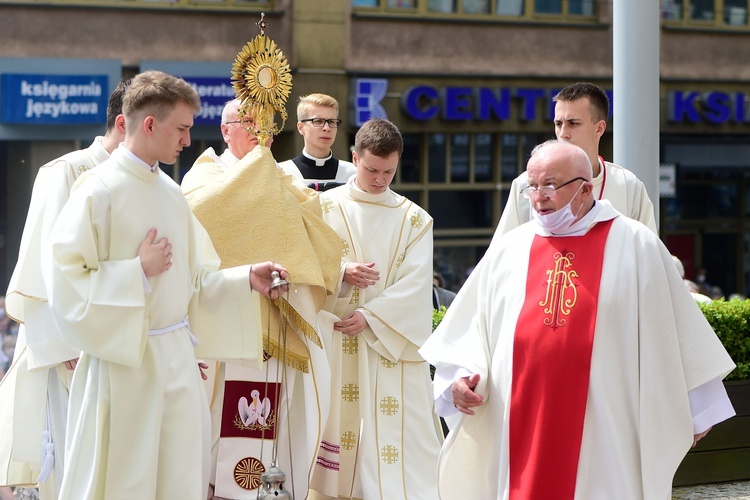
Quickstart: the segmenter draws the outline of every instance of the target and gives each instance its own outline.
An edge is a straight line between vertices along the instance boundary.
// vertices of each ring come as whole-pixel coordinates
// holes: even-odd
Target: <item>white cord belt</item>
[[[194,346],[198,346],[198,340],[192,333],[189,328],[189,323],[187,315],[181,322],[159,329],[149,330],[148,333],[149,336],[154,336],[169,333],[184,327],[186,328],[190,336],[191,342]]]

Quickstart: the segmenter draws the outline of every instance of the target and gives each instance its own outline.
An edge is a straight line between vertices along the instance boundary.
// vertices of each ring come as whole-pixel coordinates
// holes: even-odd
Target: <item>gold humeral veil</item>
[[[281,327],[290,325],[320,347],[321,341],[316,332],[316,315],[325,302],[326,296],[336,290],[340,266],[341,240],[322,218],[317,192],[295,186],[291,177],[278,168],[268,147],[258,146],[228,170],[222,170],[212,149],[200,156],[182,183],[182,188],[193,212],[208,232],[224,268],[271,260],[285,267],[289,272],[290,293],[277,300],[261,299],[263,330],[270,324],[269,332],[264,332],[264,350],[271,355],[302,371],[307,371],[309,354],[303,339],[297,335],[287,335],[285,353],[277,335]],[[308,286],[311,294],[295,292],[302,286]],[[283,315],[286,324],[280,322]]]

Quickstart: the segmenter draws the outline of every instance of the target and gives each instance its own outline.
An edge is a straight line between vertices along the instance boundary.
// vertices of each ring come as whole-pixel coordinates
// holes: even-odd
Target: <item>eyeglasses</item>
[[[245,119],[244,120],[240,120],[230,121],[224,122],[225,125],[236,124],[240,124],[244,128],[254,127],[255,124],[253,120]]]
[[[328,124],[329,128],[338,128],[343,120],[337,119],[312,118],[311,118],[307,119],[300,120],[300,122],[311,122],[314,127],[321,128],[326,124]]]
[[[553,185],[541,186],[537,187],[533,186],[527,186],[522,189],[521,193],[525,198],[530,199],[534,193],[538,193],[550,199],[555,197],[557,190],[558,190],[578,180],[581,180],[588,183],[588,180],[584,178],[580,177],[579,176],[556,187]]]

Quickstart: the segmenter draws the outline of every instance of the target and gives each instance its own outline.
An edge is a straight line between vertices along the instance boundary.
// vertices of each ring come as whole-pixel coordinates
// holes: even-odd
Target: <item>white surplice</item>
[[[65,427],[68,393],[73,373],[60,364],[78,357],[79,353],[61,340],[50,310],[45,287],[51,267],[51,253],[48,239],[53,225],[68,198],[73,184],[80,175],[109,158],[109,153],[103,148],[101,135],[87,148],[69,153],[42,166],[36,176],[20,245],[18,261],[11,277],[6,297],[6,308],[8,315],[20,323],[13,366],[0,386],[0,484],[35,484],[45,458],[54,461],[54,475],[40,486],[41,498],[57,499],[64,463]],[[42,455],[42,443],[45,429],[50,435]]]
[[[614,219],[604,249],[604,259],[594,335],[590,381],[576,485],[575,499],[584,500],[599,498],[630,500],[669,498],[673,475],[692,443],[696,418],[702,426],[715,424],[734,414],[721,384],[706,398],[701,416],[692,414],[689,396],[728,374],[735,366],[680,279],[671,256],[659,239],[642,224],[621,216],[606,202],[600,203],[592,222]],[[501,237],[483,259],[482,273],[474,272],[457,296],[437,330],[419,352],[436,367],[434,396],[442,400],[456,376],[474,373],[481,374],[477,392],[483,394],[486,402],[471,416],[459,414],[441,452],[438,475],[440,498],[508,498],[508,423],[513,367],[513,342],[519,313],[524,303],[531,244],[536,234],[544,234],[535,222],[529,222]]]
[[[49,298],[63,341],[82,351],[71,387],[64,474],[61,498],[90,499],[172,498],[203,500],[207,493],[210,420],[195,356],[260,361],[261,347],[258,294],[250,294],[247,266],[218,270],[220,263],[206,232],[193,216],[178,185],[158,168],[154,172],[120,145],[109,160],[79,179],[50,236],[54,261]],[[172,268],[145,281],[137,250],[151,227],[158,229],[157,239],[167,237],[172,247]],[[199,340],[196,348],[192,343],[193,335]]]
[[[439,422],[433,413],[428,365],[417,352],[431,333],[432,247],[432,218],[428,213],[404,197],[388,190],[380,194],[369,194],[356,187],[353,177],[347,184],[320,194],[325,219],[343,240],[342,275],[347,262],[374,262],[381,279],[363,290],[343,282],[338,297],[332,297],[326,308],[341,318],[355,311],[361,312],[368,323],[361,333],[352,337],[333,331],[329,351],[332,362],[332,406],[311,488],[325,495],[372,499],[434,499],[436,495],[435,467],[442,438]]]

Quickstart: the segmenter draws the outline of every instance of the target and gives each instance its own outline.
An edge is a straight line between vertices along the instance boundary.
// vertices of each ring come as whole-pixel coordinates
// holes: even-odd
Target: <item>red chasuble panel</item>
[[[227,380],[225,384],[225,392],[221,420],[221,437],[240,437],[273,440],[275,436],[276,424],[278,416],[278,399],[280,384],[271,382],[255,381]]]
[[[592,348],[605,244],[612,220],[598,224],[582,237],[536,237],[532,243],[527,280],[525,301],[518,319],[514,340],[512,383],[509,422],[510,500],[565,500],[574,498],[576,478],[588,391]]]

